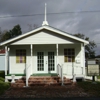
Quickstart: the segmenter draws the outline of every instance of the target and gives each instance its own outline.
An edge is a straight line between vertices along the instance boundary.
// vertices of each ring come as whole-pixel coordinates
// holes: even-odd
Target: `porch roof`
[[[85,45],[89,44],[89,42],[85,40],[72,35],[68,33],[55,28],[50,26],[45,25],[45,26],[40,27],[31,31],[24,34],[18,36],[14,38],[8,40],[1,43],[0,42],[0,46],[6,45],[14,42],[15,41],[16,41],[28,36],[29,35],[30,35],[42,30],[48,30],[46,31],[56,32],[54,33],[59,34],[72,39],[76,40],[85,44]]]

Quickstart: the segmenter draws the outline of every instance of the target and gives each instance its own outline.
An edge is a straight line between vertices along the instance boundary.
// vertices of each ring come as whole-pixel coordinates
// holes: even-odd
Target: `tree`
[[[9,33],[11,36],[11,38],[15,37],[22,34],[21,28],[20,25],[16,25],[16,27],[15,25],[13,29],[9,31]]]
[[[88,58],[94,58],[95,56],[95,52],[94,48],[97,47],[97,46],[94,41],[90,41],[89,38],[90,37],[85,37],[85,35],[80,33],[76,34],[74,34],[74,36],[84,39],[90,42],[89,43],[89,44],[85,46],[85,57]]]
[[[20,25],[15,25],[17,26],[14,26],[12,30],[6,31],[3,32],[1,37],[0,42],[3,42],[4,41],[12,38],[22,34],[21,28]]]
[[[10,35],[8,31],[6,33],[2,33],[3,35],[2,34],[0,42],[6,41],[6,40],[10,39]]]

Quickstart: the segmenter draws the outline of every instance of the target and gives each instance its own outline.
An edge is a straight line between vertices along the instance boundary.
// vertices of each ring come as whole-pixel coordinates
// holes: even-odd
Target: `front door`
[[[52,51],[43,52],[45,51],[40,51],[38,52],[37,53],[37,73],[56,73],[56,66],[55,68],[56,65],[55,63],[56,59],[55,61],[56,56],[55,58],[55,53],[56,52]]]

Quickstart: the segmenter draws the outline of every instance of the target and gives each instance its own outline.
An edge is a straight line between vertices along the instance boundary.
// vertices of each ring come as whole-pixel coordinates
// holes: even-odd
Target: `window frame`
[[[75,48],[65,48],[64,51],[64,63],[70,63],[75,62]]]
[[[21,64],[26,63],[26,49],[16,49],[16,62],[17,64]]]

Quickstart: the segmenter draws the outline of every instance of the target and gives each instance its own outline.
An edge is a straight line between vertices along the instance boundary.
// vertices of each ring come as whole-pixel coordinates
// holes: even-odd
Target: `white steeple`
[[[47,25],[49,25],[47,21],[46,9],[46,2],[45,4],[45,11],[44,20],[42,24],[42,26]]]

